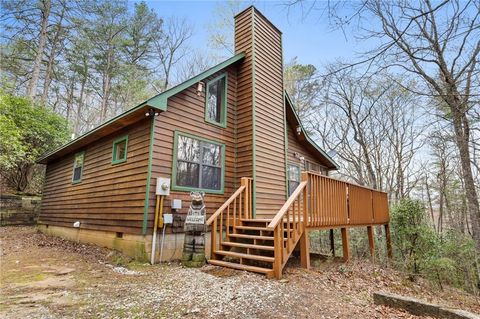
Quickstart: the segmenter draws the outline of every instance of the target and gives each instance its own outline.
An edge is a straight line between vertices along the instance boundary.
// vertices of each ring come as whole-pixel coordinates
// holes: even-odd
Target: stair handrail
[[[241,193],[245,190],[246,186],[240,186],[235,193],[233,193],[229,199],[208,219],[206,223],[207,226],[210,226],[215,219],[235,200]]]
[[[275,216],[269,224],[268,223],[267,229],[271,231],[273,231],[277,226],[283,219],[285,215],[288,211],[290,207],[300,195],[304,190],[308,183],[308,181],[302,181],[297,187],[295,190]]]

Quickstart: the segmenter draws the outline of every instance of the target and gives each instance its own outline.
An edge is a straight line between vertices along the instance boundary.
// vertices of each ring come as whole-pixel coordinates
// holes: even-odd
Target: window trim
[[[77,184],[81,182],[82,180],[85,164],[85,151],[82,151],[75,153],[73,162],[72,177],[72,184]],[[74,179],[75,177],[75,164],[77,156],[82,156],[82,168],[80,176],[80,178],[76,180]]]
[[[228,82],[228,73],[224,73],[208,81],[206,85],[205,96],[205,103],[204,112],[205,114],[204,118],[207,123],[224,128],[228,127],[227,126],[227,109],[228,111],[227,104]],[[224,90],[223,98],[222,102],[223,104],[221,112],[221,118],[220,122],[217,122],[208,118],[208,114],[207,110],[208,104],[208,95],[209,87],[215,82],[219,80],[224,77],[225,78],[225,82],[223,90]]]
[[[126,135],[116,139],[113,141],[112,152],[112,159],[111,164],[113,165],[125,162],[127,161],[128,145],[128,135]],[[122,142],[125,141],[125,154],[124,158],[118,159],[117,161],[116,157],[117,153],[117,149],[116,146]]]
[[[175,130],[174,133],[173,154],[172,165],[172,184],[171,189],[175,191],[181,191],[185,192],[194,191],[201,191],[210,194],[217,194],[224,195],[224,189],[225,169],[226,171],[225,162],[225,149],[226,147],[224,143],[201,137],[200,136]],[[178,138],[180,135],[201,141],[221,146],[221,157],[222,155],[221,164],[221,186],[219,190],[200,188],[185,186],[178,186],[176,181],[177,169]]]

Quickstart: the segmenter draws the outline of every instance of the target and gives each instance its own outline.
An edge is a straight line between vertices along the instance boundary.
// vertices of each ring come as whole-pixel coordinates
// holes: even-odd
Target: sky
[[[359,43],[350,35],[345,35],[340,30],[332,31],[326,18],[318,19],[318,14],[312,15],[306,19],[302,19],[301,8],[297,6],[289,11],[285,5],[285,1],[255,1],[254,5],[283,33],[283,46],[285,63],[297,56],[299,63],[320,66],[338,59],[346,59],[350,60],[356,57],[356,53],[366,49],[365,44]],[[162,17],[176,16],[184,18],[195,26],[195,32],[190,44],[194,49],[207,50],[208,31],[206,26],[212,21],[216,6],[221,5],[221,1],[158,1],[147,1],[148,5],[152,8]]]

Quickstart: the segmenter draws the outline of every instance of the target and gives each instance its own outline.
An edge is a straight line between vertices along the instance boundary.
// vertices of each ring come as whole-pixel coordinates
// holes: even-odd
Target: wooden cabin
[[[41,157],[38,162],[47,165],[39,225],[39,229],[47,233],[113,248],[140,259],[149,259],[156,207],[156,182],[158,177],[171,178],[170,194],[163,199],[162,213],[173,213],[173,224],[169,224],[164,242],[163,260],[180,258],[183,245],[183,223],[190,204],[190,191],[203,190],[211,231],[208,237],[210,263],[218,265],[249,270],[279,277],[285,264],[295,247],[300,247],[303,265],[308,267],[308,232],[317,229],[342,228],[344,255],[348,259],[348,227],[359,226],[367,227],[373,252],[373,225],[388,225],[387,194],[327,177],[329,171],[338,169],[337,164],[307,135],[284,88],[283,75],[282,33],[253,6],[235,16],[235,56],[123,113],[63,146]],[[181,200],[181,207],[172,209],[173,200]]]

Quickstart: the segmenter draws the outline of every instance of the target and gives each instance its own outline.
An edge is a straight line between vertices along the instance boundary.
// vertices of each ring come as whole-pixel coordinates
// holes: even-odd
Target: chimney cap
[[[278,28],[259,10],[253,5],[251,5],[249,6],[234,16],[234,20],[235,19],[242,14],[247,11],[252,10],[261,17],[267,22],[281,35],[282,33],[279,28]]]

